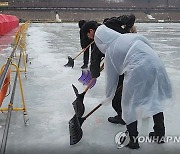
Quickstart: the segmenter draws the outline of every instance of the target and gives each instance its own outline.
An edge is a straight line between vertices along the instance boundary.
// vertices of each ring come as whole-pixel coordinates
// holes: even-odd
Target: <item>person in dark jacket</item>
[[[81,29],[85,22],[86,24],[86,21],[84,20],[80,20],[78,23],[78,25],[80,29],[79,34],[80,32],[80,40],[81,48],[83,49],[87,47],[92,41],[92,40],[87,37],[88,36],[83,34]],[[83,55],[83,66],[80,67],[83,69],[88,68],[89,58],[89,48],[87,48]]]
[[[135,16],[133,15],[121,15],[123,16],[108,18],[106,18],[103,22],[106,26],[122,34],[126,33],[135,32],[136,32],[136,28],[134,27],[133,27],[135,20]],[[108,121],[112,123],[125,125],[125,123],[123,119],[122,118],[122,114],[121,103],[118,102],[121,102],[122,90],[122,88],[118,88],[123,84],[124,75],[120,75],[122,76],[119,76],[119,80],[116,93],[112,101],[112,106],[115,111],[116,111],[117,115],[113,117],[109,117],[108,120]],[[105,55],[101,52],[100,51],[96,45],[95,44],[91,54],[90,70],[91,72],[92,78],[98,78],[100,75],[100,65],[101,61],[104,56]],[[86,26],[82,29],[85,29],[89,27],[85,25]],[[101,25],[97,23],[97,26]]]

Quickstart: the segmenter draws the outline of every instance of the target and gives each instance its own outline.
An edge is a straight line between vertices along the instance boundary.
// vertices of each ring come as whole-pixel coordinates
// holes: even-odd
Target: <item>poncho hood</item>
[[[107,48],[119,37],[119,33],[111,29],[106,27],[105,25],[102,25],[98,27],[95,33],[95,35],[94,39],[99,48],[101,52],[105,54]]]

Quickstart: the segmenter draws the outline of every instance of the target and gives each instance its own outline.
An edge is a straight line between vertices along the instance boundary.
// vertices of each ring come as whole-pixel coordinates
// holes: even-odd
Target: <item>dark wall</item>
[[[118,3],[114,1],[100,0],[0,0],[3,1],[8,1],[10,7],[140,7],[144,8],[151,7],[175,7],[180,8],[180,0],[124,0],[123,2],[119,1]]]

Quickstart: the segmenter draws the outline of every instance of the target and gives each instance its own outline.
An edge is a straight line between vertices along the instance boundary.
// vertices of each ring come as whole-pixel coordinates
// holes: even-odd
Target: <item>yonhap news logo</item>
[[[134,144],[135,142],[144,143],[150,143],[159,142],[170,143],[168,142],[180,143],[180,136],[166,136],[160,137],[156,136],[158,137],[152,136],[154,137],[150,136],[152,137],[146,136],[140,136],[134,137],[134,136],[132,137]],[[117,148],[122,148],[127,145],[128,145],[128,144],[130,140],[130,139],[128,131],[124,132],[120,132],[116,134],[115,138],[115,142],[117,146]]]
[[[117,146],[117,148],[122,148],[127,145],[128,145],[128,144],[130,140],[129,134],[127,130],[126,132],[120,132],[117,134],[116,134],[115,138],[115,142]]]

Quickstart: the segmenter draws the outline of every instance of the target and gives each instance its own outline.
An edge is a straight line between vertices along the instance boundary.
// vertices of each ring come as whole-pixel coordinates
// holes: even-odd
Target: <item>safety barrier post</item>
[[[10,56],[7,60],[6,64],[5,64],[1,67],[0,78],[0,92],[2,91],[4,86],[4,81],[5,83],[8,73],[8,71],[12,69],[10,68],[13,67],[14,67],[16,72],[14,80],[13,88],[11,93],[11,97],[9,102],[8,107],[4,108],[0,108],[0,112],[7,111],[7,115],[6,120],[4,131],[2,141],[1,143],[0,154],[5,154],[6,146],[8,135],[12,111],[23,111],[23,117],[25,126],[29,125],[28,124],[28,119],[26,106],[24,96],[21,78],[20,73],[20,64],[22,55],[25,55],[25,38],[26,34],[24,30],[24,26],[21,26],[19,30],[16,35],[14,42],[13,50]],[[19,80],[19,85],[22,103],[22,107],[13,107],[14,97],[15,96],[16,84]],[[19,45],[23,46],[23,51],[21,48],[20,52],[18,64],[13,63],[13,60],[17,47],[21,46]],[[11,84],[9,83],[8,83],[9,85]],[[23,59],[25,60],[24,57]],[[13,71],[9,71],[11,72]],[[1,103],[0,105],[1,107]],[[25,70],[26,72],[26,69]],[[11,73],[10,74],[11,76]],[[9,81],[10,83],[10,80]]]
[[[28,54],[26,52],[26,36],[29,23],[30,22],[25,22],[21,27],[19,31],[22,35],[21,38],[20,42],[18,46],[21,50],[22,54],[23,61],[24,67],[25,68],[21,68],[20,71],[20,72],[24,72],[25,74],[25,76],[26,78],[27,68]],[[15,54],[15,57],[19,57],[19,55]],[[14,42],[16,42],[16,41],[17,40],[15,36],[15,40]],[[18,32],[17,36],[19,34]]]
[[[20,92],[21,93],[22,105],[23,107],[14,108],[11,110],[16,111],[23,111],[24,120],[24,124],[27,125],[28,125],[27,111],[25,102],[23,90],[21,78],[20,73],[20,71],[17,65],[13,63],[10,64],[13,66],[14,66],[16,71],[19,82]],[[8,107],[6,108],[0,108],[0,110],[1,112],[6,111],[8,111]],[[1,69],[2,70],[3,69],[5,65],[3,65]],[[12,107],[14,106],[9,104],[8,106],[12,106]]]

